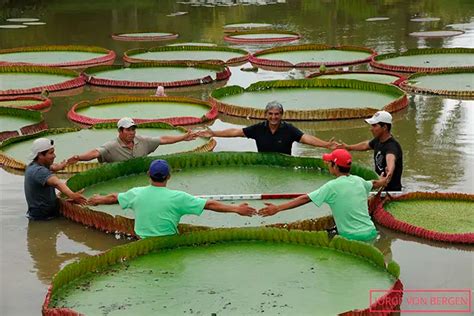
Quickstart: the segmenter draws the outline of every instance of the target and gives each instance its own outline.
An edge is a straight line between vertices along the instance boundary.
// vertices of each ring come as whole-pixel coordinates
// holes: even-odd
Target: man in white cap
[[[291,155],[292,146],[294,142],[298,142],[318,147],[329,148],[333,149],[337,145],[333,140],[327,141],[322,140],[314,136],[306,134],[289,123],[281,120],[284,112],[282,104],[276,101],[272,101],[267,104],[265,108],[266,121],[243,128],[233,128],[217,131],[209,130],[198,132],[198,135],[204,137],[247,137],[255,140],[258,152],[276,152]]]
[[[172,136],[165,136],[153,137],[136,135],[136,130],[137,126],[132,118],[124,117],[119,120],[117,124],[118,130],[118,136],[116,139],[106,143],[99,147],[82,154],[73,156],[68,159],[68,163],[75,163],[79,161],[89,161],[97,158],[101,162],[115,162],[127,160],[133,158],[146,156],[151,153],[154,152],[159,145],[171,144],[183,141],[189,141],[193,140],[197,137],[196,133],[188,132],[182,135]]]
[[[373,139],[350,145],[342,143],[337,148],[343,148],[350,151],[361,151],[374,150],[374,158],[375,170],[378,175],[385,173],[389,182],[385,189],[387,191],[401,191],[402,189],[401,178],[403,170],[403,154],[401,146],[391,134],[392,118],[391,114],[385,111],[379,111],[370,118],[365,120],[371,126],[370,130],[374,137]]]
[[[44,220],[53,218],[59,216],[59,206],[58,199],[55,192],[55,188],[64,194],[76,203],[82,204],[86,203],[86,199],[82,194],[73,192],[69,187],[51,172],[63,169],[67,165],[66,161],[59,164],[53,164],[56,156],[54,150],[54,141],[46,138],[39,138],[34,141],[31,150],[30,156],[28,157],[31,162],[27,167],[25,173],[24,189],[28,207],[27,215],[29,219],[40,220]]]

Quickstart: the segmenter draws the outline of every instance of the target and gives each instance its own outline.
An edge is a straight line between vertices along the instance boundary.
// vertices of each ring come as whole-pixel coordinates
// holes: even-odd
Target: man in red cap
[[[274,205],[270,203],[265,203],[267,206],[259,210],[259,215],[266,216],[270,216],[282,211],[295,208],[307,203],[312,202],[319,207],[325,202],[330,206],[337,228],[338,234],[348,239],[364,241],[371,241],[377,236],[377,232],[368,212],[368,206],[367,199],[372,188],[378,188],[386,185],[387,178],[382,175],[378,180],[368,181],[349,173],[350,171],[352,160],[351,154],[345,149],[336,149],[332,153],[323,155],[323,160],[327,163],[330,173],[336,177],[336,179],[329,181],[318,189],[310,193],[303,195],[288,202],[278,205]]]

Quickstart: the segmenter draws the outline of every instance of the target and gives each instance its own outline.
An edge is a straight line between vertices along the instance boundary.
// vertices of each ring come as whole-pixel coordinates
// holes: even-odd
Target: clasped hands
[[[265,207],[261,208],[258,210],[248,205],[248,203],[242,203],[237,206],[237,213],[242,216],[248,216],[250,217],[255,215],[264,216],[262,217],[270,216],[275,214],[279,212],[278,206],[275,205],[271,203],[264,203]]]

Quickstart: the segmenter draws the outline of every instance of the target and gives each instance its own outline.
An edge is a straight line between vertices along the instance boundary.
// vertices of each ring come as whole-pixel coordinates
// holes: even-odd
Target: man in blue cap
[[[151,181],[150,185],[142,187],[135,187],[124,193],[113,193],[106,196],[95,195],[87,202],[92,205],[105,204],[114,204],[118,203],[122,209],[132,209],[135,214],[135,224],[134,229],[136,234],[141,238],[160,236],[173,235],[178,233],[177,226],[182,216],[190,214],[199,215],[206,209],[218,212],[227,212],[236,213],[243,216],[252,216],[257,212],[246,203],[238,205],[229,205],[216,201],[195,197],[182,191],[167,189],[167,182],[170,178],[170,168],[168,164],[165,160],[154,160],[150,165],[148,173]]]

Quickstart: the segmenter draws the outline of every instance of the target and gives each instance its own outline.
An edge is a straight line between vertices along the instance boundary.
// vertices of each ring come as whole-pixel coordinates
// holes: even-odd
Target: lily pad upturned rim
[[[32,119],[38,122],[28,125],[24,126],[20,128],[20,133],[17,131],[0,131],[0,148],[10,140],[17,137],[21,134],[22,135],[30,135],[44,130],[48,128],[48,126],[44,120],[42,113],[34,110],[17,108],[11,107],[0,107],[0,115],[8,115],[25,118]],[[0,166],[2,163],[0,160]]]
[[[182,235],[150,238],[115,247],[102,254],[87,257],[66,266],[55,275],[49,288],[42,307],[42,315],[77,315],[77,312],[67,307],[55,308],[49,306],[54,293],[72,281],[92,272],[101,271],[112,265],[144,255],[166,249],[171,249],[179,247],[194,246],[240,241],[251,242],[259,241],[277,243],[310,245],[316,247],[330,248],[349,255],[359,256],[390,274],[395,280],[391,288],[382,296],[364,310],[351,310],[344,313],[344,315],[358,315],[375,311],[392,310],[396,308],[401,300],[403,285],[399,279],[400,267],[395,261],[385,264],[383,254],[375,247],[362,242],[350,241],[338,236],[330,240],[326,231],[315,233],[269,228],[240,228],[238,229],[218,229],[210,231],[194,232]]]
[[[179,59],[173,60],[157,60],[158,62],[162,61],[170,63],[170,62],[181,63],[196,63],[198,62],[212,64],[220,64],[224,63],[229,65],[242,63],[247,61],[250,55],[250,53],[242,49],[239,49],[222,46],[208,46],[186,45],[176,45],[172,46],[165,46],[155,47],[148,49],[141,48],[137,49],[132,49],[125,52],[123,58],[124,61],[130,63],[140,63],[152,61],[150,60],[133,57],[134,55],[149,52],[183,51],[216,51],[231,52],[243,55],[239,57],[234,57],[226,61],[224,60],[209,59],[207,60],[183,60]]]
[[[86,78],[87,83],[93,85],[128,88],[155,88],[159,86],[168,87],[180,87],[204,84],[207,84],[215,81],[226,80],[230,77],[231,73],[230,69],[223,64],[214,64],[195,62],[148,62],[144,63],[135,63],[131,64],[127,67],[120,65],[105,65],[87,68],[83,73]],[[122,80],[115,80],[103,78],[98,78],[94,77],[94,74],[104,71],[115,70],[129,68],[145,68],[148,67],[180,67],[184,68],[188,67],[208,69],[216,72],[216,77],[214,80],[210,75],[203,78],[197,78],[186,80],[181,80],[169,82],[146,82]]]
[[[317,44],[304,44],[300,45],[293,45],[276,47],[268,49],[261,50],[251,54],[249,60],[252,64],[275,67],[282,67],[286,68],[290,67],[301,68],[315,68],[323,65],[331,67],[351,65],[370,62],[377,54],[373,49],[364,47],[352,46],[333,46]],[[338,62],[328,62],[324,63],[314,62],[303,62],[295,64],[284,60],[278,60],[266,59],[258,56],[261,56],[267,54],[283,52],[302,51],[307,51],[310,50],[336,50],[364,52],[371,54],[366,58],[357,60]]]
[[[333,70],[329,70],[323,73],[319,72],[313,73],[308,75],[306,78],[311,79],[315,78],[317,79],[321,76],[327,75],[352,74],[368,74],[385,75],[397,77],[399,79],[397,79],[390,83],[398,86],[402,81],[406,79],[405,77],[399,74],[391,72],[373,71],[343,71]]]
[[[32,105],[24,106],[5,106],[7,107],[18,108],[32,110],[42,110],[47,108],[51,106],[53,101],[49,98],[40,97],[36,96],[0,96],[0,102],[14,101],[31,100],[37,101],[37,103]],[[0,106],[1,107],[6,107],[4,106]]]
[[[290,167],[297,167],[317,170],[319,172],[328,168],[320,158],[297,157],[275,153],[233,152],[202,152],[182,153],[151,157],[141,157],[118,163],[104,164],[99,167],[75,175],[67,181],[68,186],[75,191],[100,182],[112,180],[116,178],[135,174],[146,173],[151,162],[158,158],[167,160],[172,169],[180,169],[213,166],[242,165],[266,165]],[[134,231],[134,220],[119,215],[115,216],[99,211],[65,201],[62,201],[60,211],[68,219],[105,232],[118,233],[136,237]],[[332,216],[296,222],[288,224],[276,224],[268,226],[290,229],[309,230],[318,230],[327,229],[335,225]],[[351,169],[351,173],[369,180],[378,178],[375,172],[358,164],[354,164]],[[210,227],[189,225],[179,225],[181,232],[195,230],[210,229]]]
[[[371,210],[373,217],[377,223],[394,230],[402,232],[411,235],[426,239],[445,242],[454,243],[474,244],[474,233],[448,233],[429,230],[422,227],[413,225],[395,218],[392,214],[384,209],[384,204],[390,201],[419,200],[439,200],[470,201],[474,202],[474,194],[456,193],[426,192],[411,192],[387,199],[383,200],[380,199],[376,202],[374,202],[375,207]]]
[[[137,32],[115,33],[111,34],[112,39],[120,41],[143,41],[141,42],[150,41],[159,41],[170,40],[175,39],[179,37],[179,34],[170,32],[159,32],[143,31],[141,32],[137,31]],[[141,34],[144,33],[168,33],[168,35],[140,36],[133,36],[133,34]],[[128,34],[126,35],[121,35],[123,34]]]
[[[83,129],[74,127],[72,128],[60,128],[44,129],[25,135],[9,138],[0,144],[0,165],[13,169],[20,170],[25,170],[26,166],[25,162],[16,159],[7,155],[3,152],[3,148],[15,143],[34,138],[45,137],[58,134],[76,132],[80,131]],[[81,162],[68,166],[64,169],[57,172],[58,173],[64,173],[68,174],[81,172],[107,165],[118,164],[116,163],[110,163],[106,164],[97,162]],[[161,122],[151,122],[147,123],[140,123],[136,126],[143,128],[155,128],[180,130],[186,132],[185,128],[177,126],[173,126],[167,123]],[[191,152],[203,152],[212,151],[216,145],[215,140],[211,138],[208,142],[201,146],[194,148]],[[116,130],[116,123],[100,123],[88,128],[91,129],[112,129]]]
[[[411,66],[404,66],[384,64],[383,60],[404,56],[422,55],[431,54],[454,54],[459,53],[470,54],[474,54],[474,48],[424,48],[420,49],[410,49],[406,51],[398,53],[391,53],[378,55],[373,57],[370,65],[375,68],[396,72],[428,72],[426,73],[434,72],[456,68],[463,69],[474,69],[474,65],[470,66],[454,67],[433,67]]]
[[[18,89],[0,90],[0,96],[10,96],[24,94],[33,94],[40,93],[44,90],[47,90],[51,92],[55,91],[66,90],[84,86],[86,83],[84,76],[75,71],[56,67],[39,66],[21,65],[16,65],[12,66],[0,66],[0,74],[5,73],[36,73],[56,75],[71,77],[73,78],[57,84],[36,87],[24,89]]]
[[[424,87],[419,87],[415,85],[411,85],[409,82],[410,80],[415,79],[419,77],[430,76],[442,75],[447,74],[468,73],[472,74],[474,79],[474,67],[470,69],[458,68],[454,68],[446,70],[434,72],[419,72],[411,75],[404,79],[400,81],[400,87],[406,91],[414,93],[430,94],[437,95],[456,97],[468,99],[474,99],[474,91],[470,90],[460,90],[438,89],[432,89]]]
[[[275,27],[275,25],[270,23],[256,22],[236,22],[234,23],[229,23],[223,26],[223,29],[225,33],[241,32],[246,31],[268,30]],[[241,27],[237,26],[237,27],[231,25],[244,25],[246,24],[260,24],[260,26],[254,27]]]
[[[112,97],[107,97],[95,100],[96,101],[82,101],[77,103],[68,111],[67,116],[71,121],[88,126],[103,123],[115,123],[121,118],[101,119],[78,114],[77,110],[81,108],[93,106],[99,106],[104,104],[117,103],[144,102],[156,102],[189,103],[208,107],[209,111],[201,117],[182,116],[180,117],[166,117],[153,119],[139,118],[133,118],[136,123],[143,123],[162,122],[170,124],[174,126],[198,124],[215,119],[219,113],[215,106],[211,106],[208,102],[198,99],[188,97],[176,96],[156,97],[158,96],[114,96]]]
[[[296,32],[289,31],[268,29],[268,30],[244,31],[238,31],[230,33],[224,36],[224,40],[228,42],[235,43],[268,43],[289,42],[299,40],[302,35]],[[236,38],[235,36],[243,35],[264,34],[277,34],[282,34],[282,37],[264,38]]]
[[[219,98],[240,93],[259,91],[268,89],[303,88],[337,88],[360,89],[374,91],[380,91],[395,95],[397,99],[383,107],[383,111],[394,112],[402,109],[408,106],[408,100],[406,94],[400,89],[393,85],[347,79],[296,79],[294,80],[285,80],[263,81],[254,83],[245,89],[239,86],[229,86],[217,89],[211,92],[209,102],[216,107],[221,112],[229,115],[236,116],[262,119],[266,118],[264,109],[248,107],[226,103],[219,100]],[[330,120],[343,119],[362,118],[369,117],[382,109],[372,109],[368,107],[356,109],[339,108],[333,109],[299,110],[285,110],[284,115],[284,120]]]
[[[0,65],[30,65],[54,67],[75,68],[82,68],[105,64],[113,64],[116,56],[115,52],[101,47],[77,45],[45,45],[41,46],[21,47],[0,50]],[[17,62],[1,61],[2,54],[20,53],[29,52],[42,52],[45,51],[76,51],[106,54],[103,56],[97,57],[86,60],[54,63],[39,63]]]
[[[439,38],[452,37],[461,35],[465,33],[465,31],[461,30],[456,30],[452,29],[454,30],[439,30],[425,31],[421,31],[409,33],[409,35],[413,37],[426,38]],[[445,34],[435,35],[431,35],[429,34],[434,32],[445,32]]]

